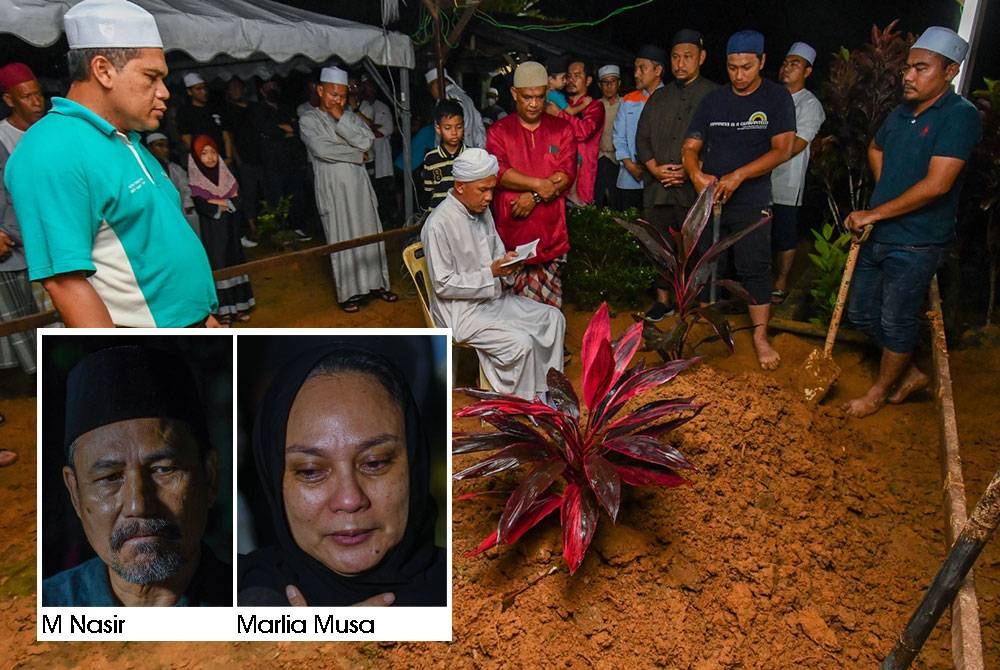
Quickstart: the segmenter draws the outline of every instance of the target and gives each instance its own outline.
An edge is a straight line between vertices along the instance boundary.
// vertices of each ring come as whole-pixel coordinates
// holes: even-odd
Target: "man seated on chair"
[[[547,391],[546,374],[551,367],[562,371],[565,321],[560,309],[503,290],[513,284],[513,276],[524,262],[509,263],[517,255],[514,251],[506,252],[498,234],[489,208],[497,182],[498,161],[483,149],[471,148],[458,155],[453,164],[454,184],[447,196],[430,214],[421,232],[433,293],[430,299],[432,316],[438,325],[452,328],[455,340],[475,347],[484,374],[494,390],[531,399]]]

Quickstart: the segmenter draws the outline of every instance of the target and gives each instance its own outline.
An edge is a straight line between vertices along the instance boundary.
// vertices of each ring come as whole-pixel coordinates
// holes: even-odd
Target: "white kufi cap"
[[[145,141],[146,145],[148,146],[158,141],[167,141],[168,139],[166,135],[160,132],[153,132],[146,136]]]
[[[333,66],[335,67],[327,67],[322,69],[320,77],[320,81],[324,83],[344,85],[348,86],[348,73],[343,69]]]
[[[931,26],[924,31],[911,48],[920,48],[937,53],[957,63],[963,62],[969,50],[969,44],[955,32],[949,28],[938,26]]]
[[[187,89],[197,85],[205,83],[204,79],[197,73],[193,72],[189,72],[184,75],[183,80],[184,85]]]
[[[111,48],[162,48],[163,44],[153,15],[141,7],[126,0],[83,0],[69,9],[64,16],[64,27],[70,49]]]
[[[466,182],[472,182],[498,174],[499,168],[497,158],[482,148],[467,148],[454,160],[452,168],[452,175],[455,181]]]
[[[620,68],[616,65],[606,65],[598,69],[598,81],[602,80],[606,77],[615,77],[620,79]]]
[[[804,59],[811,67],[815,62],[816,52],[814,48],[803,42],[795,42],[790,48],[786,56],[798,56]]]

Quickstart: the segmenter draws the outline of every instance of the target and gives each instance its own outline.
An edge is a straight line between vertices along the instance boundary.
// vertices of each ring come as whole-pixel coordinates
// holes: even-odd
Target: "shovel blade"
[[[800,376],[806,401],[815,405],[821,402],[826,396],[830,388],[837,380],[841,371],[839,367],[831,357],[824,355],[821,349],[814,349],[807,358],[800,371]]]

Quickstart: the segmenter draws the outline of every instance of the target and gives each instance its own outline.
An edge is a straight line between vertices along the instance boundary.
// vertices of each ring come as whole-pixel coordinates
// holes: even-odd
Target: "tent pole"
[[[400,129],[403,147],[403,159],[404,205],[405,225],[410,225],[414,210],[414,199],[415,187],[411,170],[412,160],[411,132],[412,128],[411,117],[411,105],[409,75],[409,71],[401,67],[399,71],[400,83],[399,92]]]

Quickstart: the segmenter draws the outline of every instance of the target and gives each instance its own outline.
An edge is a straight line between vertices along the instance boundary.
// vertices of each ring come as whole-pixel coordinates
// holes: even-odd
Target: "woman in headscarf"
[[[199,220],[202,241],[205,248],[213,271],[245,262],[236,215],[240,204],[238,183],[226,164],[221,160],[215,140],[206,135],[199,135],[194,139],[188,161],[188,173],[192,198]],[[215,281],[219,305],[216,316],[223,325],[231,323],[233,319],[243,322],[250,320],[249,312],[255,304],[249,277],[245,274],[234,277]]]
[[[252,448],[258,475],[270,509],[277,545],[260,549],[239,558],[238,601],[239,606],[305,604],[320,606],[392,604],[404,606],[446,606],[447,590],[446,553],[434,544],[436,505],[429,492],[430,464],[428,445],[410,389],[402,373],[384,358],[369,351],[333,343],[305,352],[279,371],[262,400],[254,426]]]

